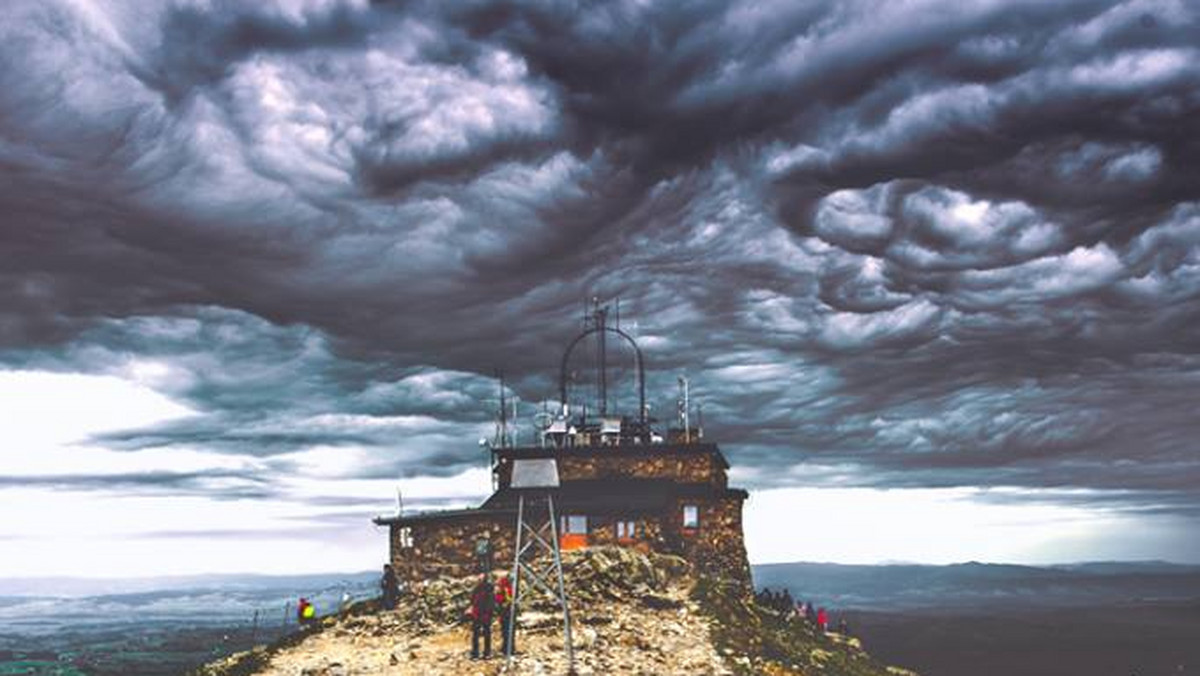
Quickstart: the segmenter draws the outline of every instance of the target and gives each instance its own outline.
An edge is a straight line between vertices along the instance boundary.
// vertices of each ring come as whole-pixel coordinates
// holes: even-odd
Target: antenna
[[[402,498],[401,487],[397,484],[396,491],[396,503],[395,516],[398,517],[402,516],[403,510],[403,503]]]
[[[548,402],[543,399],[541,410],[536,412],[533,417],[533,426],[535,429],[538,442],[541,447],[546,447],[546,441],[547,433],[554,421],[554,416],[549,409]]]
[[[598,349],[597,366],[599,414],[603,419],[607,414],[607,369],[606,338],[607,330],[606,325],[608,306],[600,306],[598,299],[595,314],[595,323],[597,330]]]
[[[686,376],[680,375],[678,379],[680,393],[679,408],[680,422],[682,426],[684,434],[684,443],[690,443],[689,406],[689,382]]]
[[[492,446],[501,448],[505,448],[509,446],[508,422],[507,416],[508,412],[503,372],[497,369],[496,374],[499,385],[499,411],[495,439]]]
[[[511,419],[512,421],[509,445],[514,446],[518,445],[518,397],[514,396],[512,400]]]
[[[568,383],[574,383],[574,372],[569,370],[569,362],[571,354],[582,341],[594,334],[598,350],[595,368],[599,416],[604,417],[608,414],[607,403],[607,342],[609,333],[615,334],[633,349],[635,360],[638,400],[638,412],[640,426],[644,429],[646,425],[645,369],[643,356],[636,340],[616,325],[608,323],[609,306],[601,304],[598,298],[594,297],[590,300],[594,308],[589,314],[585,314],[583,330],[569,343],[562,357],[559,375],[559,397],[565,408],[568,401]]]

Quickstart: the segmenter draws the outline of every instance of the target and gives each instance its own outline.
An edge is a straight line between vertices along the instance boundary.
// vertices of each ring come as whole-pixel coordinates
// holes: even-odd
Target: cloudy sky
[[[719,441],[751,495],[746,522],[752,560],[931,561],[1200,560],[1200,6],[1186,0],[1022,2],[601,2],[473,0],[468,2],[15,0],[0,23],[0,576],[372,569],[384,558],[385,536],[368,517],[392,510],[398,485],[410,509],[472,503],[489,489],[477,440],[492,433],[496,367],[507,372],[526,427],[539,401],[553,397],[556,364],[588,297],[620,298],[623,323],[647,352],[652,412],[670,417],[677,374],[690,377],[709,437]]]

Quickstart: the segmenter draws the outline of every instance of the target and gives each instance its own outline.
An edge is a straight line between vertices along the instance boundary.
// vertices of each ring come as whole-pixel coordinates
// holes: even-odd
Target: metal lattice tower
[[[561,606],[563,619],[564,647],[568,663],[568,673],[575,674],[569,601],[565,590],[556,516],[552,491],[559,486],[556,460],[552,459],[516,459],[513,465],[511,487],[518,490],[518,512],[514,542],[514,561],[512,574],[514,597],[510,610],[509,635],[506,639],[507,650],[506,659],[511,663],[517,614],[523,595],[523,574]],[[550,561],[547,565],[539,560],[550,554]]]

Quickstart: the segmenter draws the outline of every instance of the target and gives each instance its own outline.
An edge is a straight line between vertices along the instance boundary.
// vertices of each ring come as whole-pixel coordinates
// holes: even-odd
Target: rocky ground
[[[583,674],[771,674],[881,676],[907,673],[875,664],[851,638],[818,636],[801,621],[787,619],[755,606],[742,589],[693,574],[687,562],[674,557],[642,554],[618,547],[572,552],[564,561],[573,618],[576,673]],[[440,579],[414,589],[394,612],[379,612],[368,604],[357,607],[344,617],[325,619],[320,626],[271,646],[240,653],[198,670],[199,676],[351,676],[379,674],[414,675],[567,674],[558,609],[544,596],[532,596],[518,620],[517,655],[512,659],[470,660],[469,626],[462,621],[473,579]],[[496,624],[494,649],[499,650],[499,628]]]

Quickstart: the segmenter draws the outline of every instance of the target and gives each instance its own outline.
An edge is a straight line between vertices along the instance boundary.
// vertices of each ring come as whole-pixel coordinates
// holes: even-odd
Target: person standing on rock
[[[828,628],[828,616],[825,607],[820,607],[817,612],[817,625],[820,631],[823,633],[827,632]]]
[[[476,659],[480,658],[479,643],[482,637],[484,647],[483,652],[483,658],[488,660],[491,656],[491,625],[492,617],[495,606],[494,589],[490,579],[490,575],[485,573],[481,577],[479,582],[473,590],[471,600],[471,607],[468,613],[472,621],[471,658]]]
[[[506,574],[498,580],[495,593],[496,611],[499,615],[502,634],[502,643],[501,654],[508,655],[515,653],[515,635],[514,628],[511,623],[512,618],[511,614],[514,595],[510,579]]]
[[[394,610],[397,606],[399,595],[399,583],[394,570],[390,564],[384,564],[383,573],[380,583],[382,595],[381,598],[381,606],[383,610]]]

